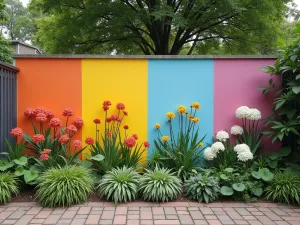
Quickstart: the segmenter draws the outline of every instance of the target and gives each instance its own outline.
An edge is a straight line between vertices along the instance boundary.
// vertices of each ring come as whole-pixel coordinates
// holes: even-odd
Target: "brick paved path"
[[[94,224],[126,224],[130,225],[149,224],[159,225],[176,224],[184,224],[219,225],[223,224],[227,225],[236,224],[241,225],[245,224],[256,225],[300,225],[300,207],[275,204],[273,203],[254,203],[250,204],[240,203],[223,203],[201,204],[190,202],[175,202],[159,204],[140,202],[135,202],[127,204],[120,204],[115,208],[112,203],[94,202],[84,204],[67,208],[58,208],[52,209],[39,207],[38,203],[11,203],[5,206],[0,206],[0,224],[16,224],[20,225],[33,224],[58,224],[65,225],[69,224],[73,225]]]

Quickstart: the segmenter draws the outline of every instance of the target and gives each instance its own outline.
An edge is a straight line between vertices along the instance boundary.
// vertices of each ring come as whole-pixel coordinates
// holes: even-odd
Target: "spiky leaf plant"
[[[100,182],[98,188],[99,186],[100,196],[104,197],[108,200],[113,200],[116,205],[119,202],[125,202],[133,200],[137,197],[139,183],[140,181],[140,175],[132,168],[128,168],[124,166],[125,167],[119,168],[114,168],[110,171],[105,174]]]
[[[291,204],[289,203],[296,203],[300,204],[300,176],[291,172],[279,172],[275,174],[274,178],[270,184],[266,189],[266,197],[267,199],[279,202]]]
[[[189,199],[198,201],[199,202],[206,202],[206,203],[214,201],[218,196],[220,189],[218,182],[216,178],[211,176],[198,174],[197,176],[192,177],[188,180],[186,181],[185,186],[186,193]]]
[[[181,192],[181,180],[169,170],[164,168],[156,168],[153,170],[146,170],[146,173],[142,176],[139,190],[144,200],[160,202],[165,202],[167,201],[176,199],[177,197]]]
[[[17,179],[13,174],[9,173],[1,173],[0,176],[0,202],[1,204],[5,204],[11,200],[11,195],[14,194],[18,194],[19,192]]]
[[[59,168],[54,168],[47,171],[38,179],[36,198],[42,206],[46,207],[50,207],[63,206],[61,207],[69,206],[73,204],[77,204],[82,203],[87,201],[87,196],[92,193],[94,184],[89,170],[86,168],[78,166],[69,166],[71,167]]]

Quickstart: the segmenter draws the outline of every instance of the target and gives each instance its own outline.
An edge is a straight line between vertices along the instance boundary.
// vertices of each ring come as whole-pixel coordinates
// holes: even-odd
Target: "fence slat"
[[[8,150],[7,145],[6,147],[5,139],[12,141],[12,137],[10,137],[9,133],[12,128],[16,127],[17,123],[17,97],[16,99],[17,93],[17,74],[19,69],[1,62],[0,63],[0,152],[7,152]]]

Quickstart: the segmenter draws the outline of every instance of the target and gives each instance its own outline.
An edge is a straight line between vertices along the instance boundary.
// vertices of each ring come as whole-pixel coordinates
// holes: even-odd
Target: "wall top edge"
[[[20,69],[14,66],[7,63],[5,63],[1,61],[0,62],[0,68],[2,68],[10,71],[19,72]]]
[[[58,58],[71,59],[277,59],[278,57],[279,56],[271,55],[106,55],[84,54],[63,54],[41,55],[32,55],[23,54],[19,55],[14,55],[13,57],[17,59],[20,58],[31,58],[40,59],[55,58],[60,59]]]

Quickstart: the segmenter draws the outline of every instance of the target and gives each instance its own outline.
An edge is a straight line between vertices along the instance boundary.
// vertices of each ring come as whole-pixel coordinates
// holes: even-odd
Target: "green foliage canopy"
[[[39,44],[49,53],[110,53],[114,51],[119,54],[149,54],[163,55],[192,54],[196,48],[198,53],[206,53],[221,43],[224,48],[236,53],[267,53],[275,46],[278,33],[287,8],[285,4],[291,0],[269,0],[265,1],[257,0],[149,0],[95,0],[91,1],[83,0],[31,0],[31,8],[37,12],[42,12],[45,16],[37,21],[39,29],[36,37]]]

